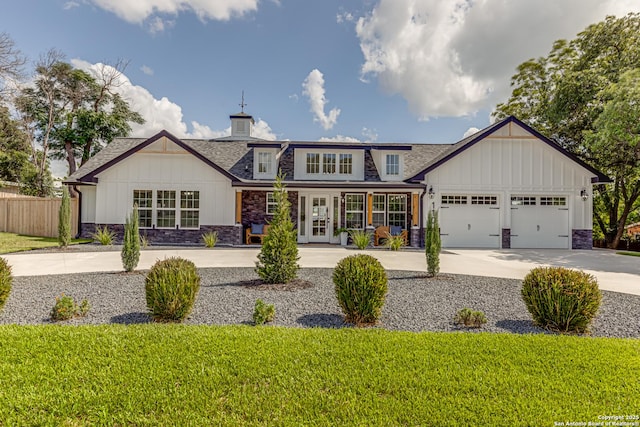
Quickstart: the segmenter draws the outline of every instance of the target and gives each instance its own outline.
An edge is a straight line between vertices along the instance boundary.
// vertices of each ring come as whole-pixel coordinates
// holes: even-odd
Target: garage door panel
[[[441,207],[439,220],[440,224],[442,247],[463,247],[496,248],[500,248],[500,212],[499,208],[480,205],[453,205],[455,206]]]
[[[566,205],[566,199],[562,197],[554,199],[562,199],[565,206],[540,205],[539,200],[546,197],[541,197],[535,205],[530,205],[511,207],[511,248],[557,248],[564,249],[569,248],[569,211]]]

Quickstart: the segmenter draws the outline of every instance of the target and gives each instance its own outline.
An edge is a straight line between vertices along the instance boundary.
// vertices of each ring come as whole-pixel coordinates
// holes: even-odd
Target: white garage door
[[[569,248],[569,211],[566,197],[562,196],[511,196],[511,248]]]
[[[442,247],[500,248],[500,210],[497,196],[487,195],[442,195],[439,223],[440,223]]]

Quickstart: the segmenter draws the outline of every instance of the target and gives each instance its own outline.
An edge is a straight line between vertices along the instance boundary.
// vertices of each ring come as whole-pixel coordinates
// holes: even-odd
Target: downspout
[[[73,184],[73,188],[78,194],[78,210],[77,233],[75,237],[76,239],[80,238],[82,229],[82,224],[81,220],[82,216],[82,192],[78,190],[77,186]]]

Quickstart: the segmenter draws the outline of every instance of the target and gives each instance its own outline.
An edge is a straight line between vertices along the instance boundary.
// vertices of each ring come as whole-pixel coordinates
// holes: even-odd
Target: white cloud
[[[147,65],[143,65],[140,69],[143,73],[147,75],[152,76],[154,75],[154,70],[148,66]]]
[[[355,18],[352,13],[348,12],[341,12],[336,15],[336,23],[352,22],[356,19]]]
[[[376,142],[378,138],[378,134],[376,130],[374,129],[370,129],[366,127],[363,127],[361,132],[364,137],[365,137],[365,141],[370,142]]]
[[[65,10],[69,10],[80,6],[80,4],[76,1],[68,1],[64,3],[63,8]]]
[[[479,131],[480,131],[480,129],[475,127],[471,127],[465,131],[463,135],[463,139],[476,133]]]
[[[222,130],[214,130],[207,126],[194,121],[190,121],[191,132],[184,120],[181,107],[177,104],[164,97],[157,99],[144,87],[132,84],[125,74],[121,74],[114,90],[129,102],[130,107],[141,114],[145,121],[143,125],[133,124],[130,137],[149,137],[164,129],[180,138],[201,138],[206,139],[230,135],[230,127]],[[254,127],[253,136],[265,139],[273,140],[277,138],[266,121],[258,120]],[[99,76],[101,68],[110,66],[99,63],[95,64],[74,58],[71,62],[73,66],[91,73],[95,76]]]
[[[315,69],[311,71],[302,84],[303,88],[303,95],[307,96],[311,107],[311,111],[314,115],[314,121],[319,122],[324,129],[327,130],[331,129],[336,123],[341,110],[337,108],[330,109],[328,116],[323,109],[328,101],[325,97],[324,80],[323,75],[319,70]]]
[[[333,137],[322,137],[318,140],[321,142],[351,142],[356,143],[361,142],[359,139],[352,137],[340,135],[337,135]]]
[[[201,21],[214,20],[228,20],[235,17],[240,17],[246,14],[257,10],[259,0],[89,0],[94,4],[99,7],[115,14],[119,17],[131,23],[140,23],[149,18],[161,14],[174,16],[184,12],[195,13]]]
[[[509,2],[502,0],[454,0],[450,1],[426,0],[380,0],[369,14],[357,20],[356,31],[364,57],[361,73],[363,82],[374,77],[385,91],[391,94],[399,94],[405,98],[411,111],[424,121],[431,117],[469,115],[505,99],[510,93],[510,78],[518,64],[532,57],[544,56],[549,52],[555,39],[572,38],[590,24],[600,21],[608,14],[621,16],[631,11],[640,11],[640,2],[629,0],[523,0]]]

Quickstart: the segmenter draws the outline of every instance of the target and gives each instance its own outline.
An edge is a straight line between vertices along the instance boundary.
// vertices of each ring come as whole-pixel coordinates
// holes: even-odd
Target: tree
[[[28,182],[36,171],[35,167],[30,160],[31,150],[27,135],[20,128],[17,122],[11,118],[7,107],[0,106],[0,180],[5,181],[16,182],[25,184],[24,190],[28,192]]]
[[[613,84],[603,92],[606,99],[603,110],[594,123],[594,130],[585,132],[585,141],[592,147],[593,155],[597,157],[601,169],[614,178],[614,185],[610,191],[600,192],[598,204],[603,206],[610,215],[608,222],[616,232],[611,239],[611,247],[617,247],[622,236],[626,222],[632,210],[639,206],[640,189],[640,68],[623,74],[618,83]],[[601,216],[597,216],[596,220],[601,228],[606,229],[606,224]]]
[[[69,174],[76,172],[79,159],[81,165],[104,146],[117,137],[126,136],[131,130],[131,123],[144,123],[141,115],[131,110],[127,102],[113,91],[121,83],[119,68],[103,65],[98,80],[85,71],[74,68],[63,60],[63,56],[55,51],[50,51],[39,63],[36,69],[35,85],[22,90],[17,102],[18,109],[32,129],[35,137],[40,143],[45,156],[50,152],[53,157],[67,161]]]
[[[27,59],[22,55],[20,51],[15,48],[15,43],[7,33],[0,33],[0,104],[13,91],[14,87],[11,83],[20,80],[23,75],[23,67]]]
[[[66,248],[69,244],[71,240],[71,218],[70,197],[69,192],[67,186],[63,186],[63,191],[61,204],[59,210],[58,238],[59,246]]]
[[[287,191],[283,182],[284,176],[280,170],[274,185],[274,197],[276,204],[276,209],[263,243],[256,265],[256,271],[263,281],[268,284],[287,283],[296,278],[297,272],[300,267],[298,263],[297,233],[292,222]]]
[[[425,238],[425,250],[427,265],[427,271],[430,276],[435,277],[440,271],[439,258],[441,247],[441,240],[438,219],[438,212],[430,209],[428,215]]]
[[[548,57],[529,60],[520,65],[511,82],[513,90],[508,101],[497,106],[494,115],[498,120],[512,114],[539,130],[596,168],[607,172],[614,180],[613,185],[598,185],[594,205],[595,224],[606,237],[610,248],[618,243],[624,230],[625,213],[634,210],[638,205],[625,174],[640,168],[640,161],[634,165],[612,164],[602,151],[602,140],[589,135],[602,132],[604,121],[613,118],[604,114],[605,107],[611,98],[610,87],[618,83],[626,72],[640,68],[640,13],[631,13],[622,18],[608,17],[603,21],[589,26],[572,41],[556,40]],[[618,148],[626,152],[622,147],[625,143],[616,144]],[[622,187],[626,188],[627,196],[623,196]]]
[[[124,230],[123,246],[121,256],[124,268],[126,272],[131,272],[135,269],[139,262],[140,254],[139,216],[137,203],[135,204],[132,213],[126,219]]]

